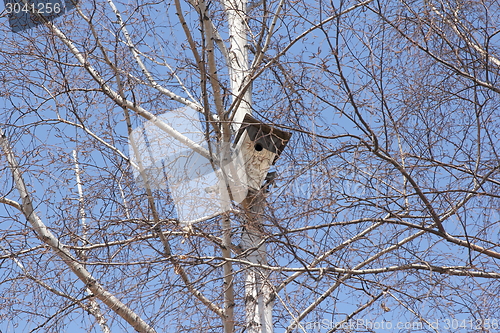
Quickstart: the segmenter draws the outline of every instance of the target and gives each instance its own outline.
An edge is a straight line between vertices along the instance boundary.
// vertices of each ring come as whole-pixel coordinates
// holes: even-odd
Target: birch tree
[[[0,19],[0,79],[3,110],[0,119],[0,331],[5,332],[334,332],[426,332],[459,331],[494,332],[498,330],[499,228],[499,132],[500,8],[495,1],[309,1],[181,0],[152,2],[107,0],[88,2],[66,2],[67,11],[58,17],[40,18],[34,27],[12,32],[16,5],[8,1]],[[233,156],[235,141],[249,115],[276,131],[292,132],[292,138],[258,189],[238,198],[233,180],[225,185],[230,200],[220,212],[185,224],[169,171],[152,176],[147,163],[158,156],[142,155],[136,135],[152,125],[169,139],[158,144],[173,142],[209,161],[215,169]],[[194,140],[171,115],[192,109],[203,140]],[[217,173],[221,179],[235,178],[232,170]]]

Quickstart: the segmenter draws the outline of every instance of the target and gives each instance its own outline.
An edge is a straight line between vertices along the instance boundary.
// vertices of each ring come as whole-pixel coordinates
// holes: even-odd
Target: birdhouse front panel
[[[246,173],[247,183],[248,187],[256,192],[260,189],[272,164],[274,164],[284,148],[289,139],[291,134],[272,127],[257,120],[247,114],[235,140],[235,148],[242,158],[244,162],[244,170],[240,171]]]
[[[270,167],[273,163],[276,154],[264,148],[263,144],[257,140],[251,140],[248,134],[245,133],[240,148],[241,154],[243,158],[245,170],[247,178],[247,183],[250,188],[256,191],[260,189]]]

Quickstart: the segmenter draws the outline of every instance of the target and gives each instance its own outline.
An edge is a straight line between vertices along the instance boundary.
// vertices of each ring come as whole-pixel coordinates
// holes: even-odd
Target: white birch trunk
[[[257,267],[251,267],[247,272],[245,287],[245,295],[247,323],[247,331],[251,333],[273,333],[272,317],[273,305],[271,298],[272,289],[269,277],[270,272],[265,269]],[[265,201],[264,193],[260,192],[254,195],[250,195],[244,203],[247,214],[242,236],[242,250],[250,252],[246,259],[254,264],[267,265],[267,252],[266,245],[262,242],[264,238],[262,223],[262,214]]]
[[[247,34],[246,14],[247,0],[225,0],[224,5],[226,9],[229,31],[229,40],[230,44],[228,56],[228,63],[233,100],[242,99],[238,107],[235,111],[232,127],[234,131],[238,130],[246,113],[251,113],[251,89],[249,89],[242,95],[243,88],[247,83],[247,76],[249,72],[248,41]]]
[[[243,94],[244,87],[248,84],[249,68],[247,18],[246,14],[247,0],[225,0],[224,4],[228,21],[230,45],[228,57],[231,88],[233,95],[233,104],[237,106],[234,112],[232,127],[233,131],[238,131],[246,114],[251,112],[251,89],[247,89]],[[272,316],[273,304],[270,300],[271,287],[266,270],[254,267],[246,271],[245,293],[246,319],[247,325],[246,332],[253,333],[273,333]],[[243,228],[242,241],[241,245],[244,251],[248,251],[247,260],[255,264],[267,264],[265,244],[261,244],[263,238],[262,231],[262,212],[265,199],[263,192],[249,194],[243,203],[246,209],[246,222]]]

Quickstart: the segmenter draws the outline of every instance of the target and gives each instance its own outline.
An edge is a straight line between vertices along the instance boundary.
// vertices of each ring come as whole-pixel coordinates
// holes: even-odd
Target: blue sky
[[[481,111],[484,128],[498,120],[498,103],[487,89],[471,88],[469,82],[448,74],[445,68],[410,55],[419,53],[409,44],[390,45],[393,35],[377,26],[373,15],[360,11],[339,23],[331,22],[293,46],[282,59],[284,68],[272,67],[254,83],[254,115],[259,119],[325,136],[350,135],[339,139],[328,139],[296,132],[274,169],[278,171],[277,187],[271,190],[269,198],[283,227],[290,229],[366,217],[381,217],[389,211],[404,210],[404,197],[391,201],[391,197],[406,186],[400,174],[387,163],[373,157],[353,136],[368,137],[349,100],[336,68],[335,47],[343,52],[339,56],[346,79],[350,84],[363,116],[379,137],[381,145],[400,160],[399,143],[407,161],[415,167],[412,175],[418,179],[441,213],[464,192],[436,195],[430,189],[469,189],[474,183],[472,177],[460,178],[463,174],[441,166],[426,166],[430,157],[472,169],[475,163],[468,153],[477,149],[473,139],[475,114]],[[3,71],[4,85],[13,95],[2,100],[4,112],[1,121],[11,126],[7,129],[22,165],[31,171],[24,174],[36,201],[42,218],[56,230],[63,241],[72,241],[68,231],[79,226],[71,151],[77,148],[83,173],[84,191],[94,198],[88,204],[88,220],[95,232],[94,242],[106,241],[105,233],[124,240],[129,234],[145,232],[135,221],[126,227],[122,222],[125,208],[117,181],[110,183],[105,181],[132,173],[124,161],[113,152],[98,145],[81,129],[47,120],[59,116],[77,122],[74,111],[92,128],[129,156],[128,137],[122,111],[97,93],[75,93],[74,100],[60,95],[55,101],[47,96],[46,89],[60,91],[67,83],[58,81],[62,70],[76,88],[94,87],[92,81],[75,69],[63,69],[38,56],[13,56],[10,68],[30,71],[31,84],[22,85],[23,74],[8,78],[13,71]],[[402,281],[412,295],[420,295],[424,300],[411,305],[432,321],[437,320],[444,330],[447,318],[435,309],[431,296],[452,290],[465,292],[448,295],[450,309],[457,309],[454,319],[473,319],[460,302],[466,297],[468,304],[491,300],[486,292],[474,288],[490,284],[477,278],[468,284],[461,278],[444,279],[436,273],[423,272],[408,276],[398,271],[384,275],[355,279],[325,301],[320,310],[306,317],[304,323],[322,322],[325,326],[340,320],[369,298],[368,293],[374,291],[388,279]],[[145,61],[158,81],[184,97],[185,93],[169,69],[154,61],[164,60],[170,63],[196,99],[201,100],[200,86],[191,55],[176,19],[172,4],[162,3],[133,12],[134,2],[120,4],[131,23],[149,14],[149,22],[129,30],[145,55],[157,57]],[[445,242],[433,235],[426,235],[375,263],[372,267],[427,260],[441,265],[464,265],[472,258],[475,265],[493,271],[495,263]],[[286,240],[300,247],[295,257],[279,242],[273,244],[271,263],[288,267],[301,267],[297,257],[307,260],[354,235],[373,222],[299,232]],[[444,225],[451,235],[466,232],[481,235],[498,243],[498,215],[495,199],[476,198],[456,217],[450,218]],[[387,223],[373,234],[332,257],[324,266],[352,267],[374,253],[378,245],[390,246],[416,231]],[[180,283],[177,276],[164,273],[159,265],[144,278],[152,288],[133,287],[139,280],[132,277],[142,269],[133,266],[117,270],[94,267],[96,274],[109,277],[108,284],[112,289],[124,275],[127,281],[122,296],[131,303],[135,292],[153,293],[154,286]],[[307,2],[284,6],[284,14],[303,15],[310,20],[295,24],[278,20],[277,35],[284,36],[274,41],[270,54],[275,54],[290,41],[288,35],[296,36],[317,21],[317,11],[324,3]],[[16,35],[8,31],[0,44],[5,49],[37,48],[34,53],[57,57],[57,49],[41,27]],[[287,287],[285,295],[304,308],[327,288],[333,280],[314,280],[305,274]],[[357,318],[372,323],[413,323],[416,317],[393,298],[384,295],[384,303],[392,310],[386,313],[378,305]],[[181,105],[161,96],[153,90],[143,86],[127,94],[159,116]],[[138,78],[142,74],[126,55],[128,50],[115,41],[114,31],[105,28],[114,25],[103,20],[97,27],[106,47],[117,52],[117,62]],[[82,285],[68,272],[58,277],[51,267],[42,265],[52,254],[41,251],[39,264],[27,259],[33,270],[41,275],[46,270],[57,285],[83,297]],[[151,300],[145,305],[130,305],[147,316],[162,308],[169,313],[163,323],[185,304],[183,297],[172,287],[170,298]],[[145,242],[122,253],[116,247],[117,260],[143,258],[155,260],[158,244]],[[79,21],[72,22],[74,12],[54,21],[66,32],[82,38],[91,35]],[[163,219],[175,216],[173,201],[165,198],[166,189],[155,191]],[[14,210],[1,207],[2,230],[22,230],[23,218],[14,223],[9,218]],[[84,332],[91,319],[79,310],[68,327],[73,332]],[[491,125],[492,140],[484,140],[484,170],[488,159],[495,160],[495,125]],[[172,245],[181,253],[195,253],[197,242],[173,238]],[[123,183],[132,204],[145,196],[139,185]],[[23,240],[13,239],[9,245],[16,249],[39,243],[28,232]],[[10,175],[4,172],[2,192],[16,199]],[[0,276],[9,277],[16,268],[10,259],[0,262]],[[288,323],[289,315],[279,303],[275,313],[281,324]],[[220,279],[206,289],[210,296],[220,296]],[[151,218],[147,209],[132,211],[137,220]],[[400,139],[384,130],[399,122]],[[197,33],[197,16],[193,14],[187,16],[191,28]],[[24,333],[39,323],[30,323],[21,315]],[[127,331],[122,322],[111,323],[115,332]],[[92,60],[111,78],[94,51]],[[414,207],[423,207],[414,195],[406,199]],[[186,319],[186,324],[209,315],[199,313]],[[133,115],[133,128],[140,128],[144,120]],[[74,63],[72,56],[63,52],[60,61]],[[2,332],[14,331],[8,322],[0,324]],[[220,233],[210,222],[199,226]],[[496,192],[496,188],[488,183],[484,191]],[[179,327],[164,327],[164,332],[175,332]],[[81,50],[91,50],[93,45],[82,43]],[[220,69],[221,80],[227,80],[227,71]],[[413,208],[408,214],[427,214]],[[217,254],[215,246],[202,249]],[[476,104],[484,104],[484,110],[473,109]],[[447,88],[452,90],[453,96],[443,95]],[[353,290],[369,291],[351,296]],[[113,15],[105,8],[110,22]],[[5,16],[2,29],[7,30]],[[387,326],[374,331],[387,331]],[[229,106],[231,97],[223,101]],[[453,287],[444,289],[446,282]]]

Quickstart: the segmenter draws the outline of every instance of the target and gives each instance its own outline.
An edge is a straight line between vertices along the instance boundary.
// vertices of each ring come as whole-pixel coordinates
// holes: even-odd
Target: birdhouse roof
[[[254,118],[250,114],[246,114],[237,135],[235,139],[235,145],[241,140],[244,133],[246,132],[250,140],[256,142],[261,142],[265,149],[266,149],[276,154],[273,164],[274,164],[288,142],[291,136],[291,132],[286,132],[277,128],[273,127]]]

